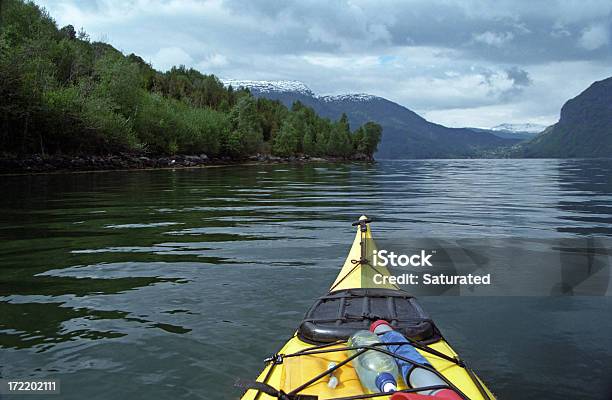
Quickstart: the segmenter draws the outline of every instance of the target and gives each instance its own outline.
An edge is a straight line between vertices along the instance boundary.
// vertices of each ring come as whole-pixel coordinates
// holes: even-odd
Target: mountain
[[[488,133],[500,138],[509,139],[513,139],[520,142],[526,141],[532,139],[538,134],[532,133],[520,131],[515,132],[511,131],[499,130],[492,130],[492,128],[487,129],[481,128],[476,128],[470,127],[466,129],[472,130],[476,132],[484,133]]]
[[[519,141],[523,141],[533,139],[539,133],[545,130],[546,126],[538,124],[528,123],[515,124],[509,123],[503,123],[488,129],[480,128],[466,128],[481,133],[489,133],[501,138],[518,140]]]
[[[559,122],[549,127],[534,139],[522,146],[523,155],[527,157],[549,157],[553,158],[590,157],[612,157],[612,77],[596,82],[577,96],[564,104],[561,110]]]
[[[248,88],[252,91],[256,91],[260,93],[277,92],[291,92],[308,96],[314,96],[314,94],[306,85],[299,81],[291,80],[268,81],[244,80],[227,79],[222,82],[227,86],[231,85],[235,88],[243,87]]]
[[[515,132],[536,134],[542,132],[547,126],[539,124],[529,123],[502,123],[489,129],[493,131],[508,132]]]
[[[478,132],[468,128],[450,128],[430,122],[407,108],[381,97],[365,94],[350,94],[330,96],[317,96],[304,84],[294,81],[251,81],[223,80],[226,85],[249,88],[254,96],[278,100],[290,107],[294,101],[299,101],[315,110],[319,115],[337,120],[343,113],[347,114],[351,127],[359,126],[368,121],[375,121],[383,127],[383,137],[376,156],[380,158],[462,158],[475,157],[502,146],[512,146],[521,140],[502,138],[487,132]]]
[[[532,139],[548,127],[544,125],[531,123],[504,123],[495,126],[489,129],[491,133],[499,137],[512,139],[525,140]]]

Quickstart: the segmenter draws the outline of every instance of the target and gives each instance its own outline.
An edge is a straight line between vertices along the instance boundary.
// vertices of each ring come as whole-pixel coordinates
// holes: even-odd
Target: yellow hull
[[[269,363],[256,380],[265,383],[276,389],[288,393],[327,370],[331,362],[339,363],[348,357],[346,350],[326,353],[284,358],[282,362],[277,364]],[[357,288],[376,288],[399,289],[389,285],[375,285],[372,279],[375,273],[388,274],[388,270],[379,268],[375,270],[368,264],[354,263],[362,257],[361,244],[365,238],[368,245],[367,253],[375,249],[368,223],[366,232],[361,232],[359,227],[351,249],[342,269],[329,292]],[[459,389],[469,399],[495,399],[492,394],[475,374],[471,374],[463,367],[456,363],[425,351],[419,350],[432,366]],[[366,394],[351,363],[347,363],[334,372],[339,381],[338,387],[332,389],[327,386],[328,378],[320,379],[298,393],[302,395],[315,395],[320,400]],[[313,348],[314,346],[301,340],[296,333],[279,351],[279,355],[291,354]],[[451,358],[458,358],[457,354],[443,338],[427,346]],[[250,388],[243,395],[242,400],[265,400],[277,398]],[[327,349],[341,348],[346,346],[345,342],[325,348]],[[387,395],[375,399],[389,399]],[[400,383],[399,390],[406,388]]]

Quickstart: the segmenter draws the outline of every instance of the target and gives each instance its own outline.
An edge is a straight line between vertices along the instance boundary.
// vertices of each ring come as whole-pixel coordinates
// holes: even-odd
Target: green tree
[[[58,38],[59,34],[54,22],[47,12],[40,8],[32,2],[26,2],[19,0],[2,0],[0,3],[0,28],[11,46],[21,46],[33,40],[37,40],[48,39],[52,40]]]
[[[217,156],[221,154],[223,139],[228,135],[229,129],[229,122],[226,114],[211,109],[197,108],[185,108],[183,112],[182,119],[185,124],[185,129],[178,145],[181,152],[195,154],[205,153],[210,156]]]
[[[77,34],[75,29],[74,26],[69,24],[60,29],[60,33],[65,36],[66,39],[72,40],[76,39]]]
[[[262,98],[257,98],[257,111],[260,117],[260,122],[262,129],[263,137],[264,141],[271,141],[279,130],[284,119],[288,114],[287,108],[279,101]]]
[[[317,151],[316,148],[316,134],[314,129],[310,129],[304,134],[303,141],[303,152],[308,155],[315,155]]]
[[[227,149],[230,154],[240,157],[257,152],[260,148],[263,142],[263,132],[260,123],[260,119],[257,113],[256,101],[251,97],[243,97],[237,103],[232,110],[230,116],[231,131],[227,143]]]
[[[382,128],[379,124],[372,122],[368,122],[357,130],[353,137],[353,141],[356,152],[365,154],[371,157],[376,151],[379,143],[382,137]]]
[[[140,73],[137,65],[129,62],[125,57],[118,57],[113,54],[106,54],[98,60],[95,65],[93,77],[97,84],[94,89],[92,95],[102,98],[108,98],[108,104],[118,112],[127,117],[133,116],[142,95]]]
[[[316,129],[315,155],[322,156],[328,155],[328,150],[332,128],[332,124],[330,120],[326,119],[319,119],[315,125]]]
[[[351,156],[352,148],[350,128],[347,115],[343,113],[340,119],[332,127],[328,140],[326,151],[326,155],[345,157]]]
[[[296,154],[298,150],[299,140],[299,132],[296,127],[297,123],[295,115],[292,115],[284,120],[280,130],[274,139],[272,150],[274,154],[281,156],[290,156]]]
[[[158,94],[147,94],[142,98],[134,123],[136,134],[147,150],[157,153],[173,154],[181,149],[177,149],[177,137],[182,136],[186,136],[186,129],[183,121],[180,117],[182,108],[180,102],[170,99],[165,98]]]
[[[317,131],[317,124],[320,119],[316,114],[312,108],[304,106],[300,101],[293,102],[291,114],[293,117],[293,122],[294,126],[297,131],[297,148],[296,152],[305,154],[314,155],[317,153],[316,145]]]

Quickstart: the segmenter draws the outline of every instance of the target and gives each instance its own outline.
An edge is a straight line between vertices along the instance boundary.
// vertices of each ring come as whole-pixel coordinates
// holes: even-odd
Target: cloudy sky
[[[452,126],[488,127],[505,122],[555,123],[563,102],[583,91],[592,82],[612,75],[612,0],[542,1],[428,0],[414,1],[370,0],[284,1],[266,0],[35,0],[50,12],[60,26],[68,24],[84,28],[94,40],[106,41],[126,53],[137,53],[161,71],[180,64],[232,79],[300,80],[318,94],[364,92],[381,96],[397,102],[436,122]]]

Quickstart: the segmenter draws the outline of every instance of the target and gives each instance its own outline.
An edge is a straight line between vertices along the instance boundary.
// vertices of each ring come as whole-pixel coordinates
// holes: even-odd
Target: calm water
[[[569,238],[590,235],[612,237],[612,160],[435,160],[382,162],[373,166],[358,165],[254,166],[185,170],[141,171],[10,177],[0,177],[3,189],[0,204],[0,376],[7,378],[60,378],[63,399],[153,398],[215,399],[236,398],[239,392],[231,386],[236,378],[255,378],[264,357],[276,351],[293,331],[314,297],[322,294],[336,275],[354,234],[349,224],[364,211],[378,220],[374,226],[376,236],[508,237]],[[534,398],[559,399],[577,398],[608,399],[612,393],[612,297],[424,297],[421,302],[434,318],[447,338],[501,399]]]

